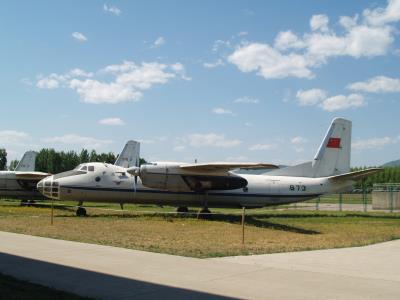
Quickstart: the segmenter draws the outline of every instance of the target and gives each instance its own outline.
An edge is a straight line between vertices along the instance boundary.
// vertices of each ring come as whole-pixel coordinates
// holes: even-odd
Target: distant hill
[[[400,167],[400,158],[399,160],[391,161],[382,165],[382,167]]]

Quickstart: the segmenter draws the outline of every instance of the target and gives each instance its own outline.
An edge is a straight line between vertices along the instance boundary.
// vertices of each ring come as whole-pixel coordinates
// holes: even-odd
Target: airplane
[[[76,212],[77,216],[86,216],[86,210],[81,206],[83,202],[103,202],[120,203],[122,209],[124,203],[167,205],[176,206],[178,212],[187,212],[187,206],[202,207],[200,213],[208,214],[210,207],[220,207],[255,208],[300,202],[326,194],[350,191],[355,181],[382,170],[378,167],[354,172],[350,172],[351,136],[352,125],[351,121],[341,118],[334,118],[313,160],[305,163],[279,169],[274,164],[242,163],[215,163],[193,164],[174,162],[155,162],[139,166],[135,158],[136,164],[122,167],[103,163],[88,163],[77,166],[74,170],[45,178],[38,183],[38,190],[46,196],[56,200],[72,200],[80,202],[80,206]],[[232,171],[238,168],[262,168],[271,169],[266,172],[258,175],[250,174],[239,174]]]
[[[37,153],[33,151],[27,151],[22,158],[16,167],[13,171],[0,171],[0,197],[5,198],[9,197],[13,198],[24,199],[43,199],[42,194],[37,191],[36,187],[38,182],[44,178],[45,178],[52,174],[41,172],[35,172],[35,162]]]

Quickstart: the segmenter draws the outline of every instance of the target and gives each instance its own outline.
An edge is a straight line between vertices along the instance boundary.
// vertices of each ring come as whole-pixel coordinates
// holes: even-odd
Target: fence
[[[389,210],[391,211],[400,209],[400,183],[386,183],[384,184],[374,184],[372,193],[373,201],[373,208],[376,209]]]
[[[335,194],[324,195],[320,197],[303,202],[292,204],[284,208],[291,209],[300,209],[313,210],[320,211],[318,210],[345,211],[358,211],[365,212],[373,210],[372,205],[372,193],[366,191],[359,193]]]

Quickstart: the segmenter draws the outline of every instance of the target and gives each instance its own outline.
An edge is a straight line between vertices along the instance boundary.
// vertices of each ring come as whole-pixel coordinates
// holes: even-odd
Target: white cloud
[[[372,149],[380,149],[388,145],[393,144],[398,142],[398,139],[389,137],[385,136],[387,137],[377,138],[373,138],[362,140],[358,140],[352,143],[352,148],[357,150]]]
[[[116,126],[120,126],[125,125],[124,121],[119,118],[105,118],[100,120],[99,119],[98,123],[104,125]]]
[[[398,0],[389,0],[388,3],[388,7],[384,8],[379,7],[372,10],[368,9],[364,10],[363,14],[367,22],[373,25],[377,26],[381,26],[388,23],[400,21],[400,1]]]
[[[238,47],[228,58],[229,62],[237,66],[241,71],[246,73],[255,71],[259,75],[267,79],[277,79],[289,77],[312,78],[313,75],[309,68],[310,64],[304,56],[293,53],[286,55],[281,54],[279,51],[266,44],[257,43],[253,43],[248,45]]]
[[[16,144],[18,145],[24,142],[25,141],[29,138],[29,135],[26,133],[21,131],[11,130],[4,130],[0,131],[0,145]]]
[[[186,71],[184,65],[181,63],[170,64],[171,69],[179,75],[180,75],[181,79],[189,81],[193,79],[192,78],[186,75]]]
[[[64,74],[51,74],[47,77],[39,76],[36,84],[38,88],[54,89],[62,87],[71,89],[77,92],[80,97],[84,102],[97,104],[102,103],[116,103],[130,101],[137,101],[141,99],[144,90],[149,89],[155,85],[165,84],[174,78],[179,77],[185,80],[190,80],[191,78],[186,76],[184,67],[181,63],[177,63],[168,65],[155,62],[151,63],[143,63],[140,65],[130,61],[125,61],[119,65],[111,65],[107,66],[96,73],[98,78],[93,78],[95,74],[79,69],[74,69]],[[114,80],[101,80],[102,75],[114,76]]]
[[[316,31],[327,32],[330,30],[328,28],[329,20],[328,16],[324,14],[321,14],[317,15],[313,15],[310,20],[310,26],[312,31]]]
[[[218,108],[215,108],[211,111],[215,114],[223,114],[234,115],[234,114],[231,110],[225,109],[221,107],[216,107]]]
[[[79,32],[73,32],[72,35],[73,38],[80,42],[86,42],[88,40],[86,36],[83,34]]]
[[[315,105],[319,103],[327,97],[327,93],[323,90],[319,89],[312,89],[308,90],[299,90],[296,95],[296,99],[297,98],[300,105],[305,106],[311,105]]]
[[[212,47],[212,51],[214,52],[218,52],[221,48],[231,48],[232,46],[230,41],[228,39],[227,41],[223,40],[216,40],[213,45]]]
[[[307,144],[307,139],[304,139],[306,138],[299,136],[298,136],[291,138],[290,141],[293,146],[293,149],[297,152],[299,153],[304,151],[304,147],[303,146],[306,142]]]
[[[75,68],[62,75],[54,73],[44,77],[45,76],[40,75],[38,76],[36,85],[38,88],[45,89],[55,89],[60,87],[64,84],[65,84],[74,77],[79,77],[88,78],[93,76],[93,73],[87,72],[81,69],[77,68]]]
[[[49,77],[46,77],[38,80],[36,84],[37,87],[43,89],[55,89],[59,87],[59,80],[58,80],[50,75]]]
[[[246,122],[243,124],[247,127],[252,127],[253,125],[253,123],[251,122]]]
[[[274,43],[275,48],[282,50],[291,49],[289,48],[299,49],[303,48],[307,45],[303,41],[296,36],[292,31],[288,30],[289,31],[284,31],[279,33],[276,38],[275,41],[275,45]]]
[[[289,30],[278,33],[273,47],[266,43],[241,43],[228,57],[227,61],[235,65],[243,72],[255,72],[266,79],[277,79],[289,77],[308,78],[313,78],[313,69],[328,63],[329,58],[344,56],[356,58],[366,57],[370,58],[387,54],[395,38],[396,28],[390,23],[400,21],[400,0],[391,0],[386,8],[380,8],[364,11],[363,18],[345,16],[341,16],[339,20],[342,30],[336,32],[328,27],[330,19],[325,15],[315,15],[311,17],[310,22],[311,31],[299,36]]]
[[[381,93],[396,92],[400,92],[400,79],[392,78],[384,76],[377,76],[363,82],[357,82],[350,84],[347,88],[354,91],[373,93]]]
[[[290,142],[295,145],[299,145],[303,144],[307,142],[307,138],[306,140],[305,138],[301,136],[297,136],[292,138],[291,137]]]
[[[206,68],[216,68],[216,67],[225,65],[222,59],[217,59],[215,62],[211,63],[206,63],[208,62],[203,63],[203,66]]]
[[[158,48],[165,44],[166,42],[165,38],[161,36],[157,38],[154,42],[152,47],[154,48]]]
[[[364,106],[366,103],[363,96],[358,94],[352,94],[348,95],[339,95],[331,97],[326,99],[320,103],[320,107],[324,110],[332,112],[333,111],[342,110],[350,108],[355,108]]]
[[[248,149],[252,151],[266,150],[270,150],[276,148],[276,145],[270,144],[255,144],[251,146]]]
[[[83,80],[73,79],[70,83],[70,88],[76,91],[84,102],[93,104],[108,103],[112,104],[129,101],[139,101],[143,94],[139,91],[135,90],[132,86],[120,84],[114,82],[110,83],[106,83],[100,82],[96,80]]]
[[[241,97],[234,100],[235,103],[254,104],[258,104],[260,102],[259,99],[246,96],[243,97]]]
[[[242,31],[238,33],[239,38],[240,37],[248,35],[248,32],[246,31]]]
[[[110,5],[110,6],[106,4],[105,5],[104,3],[103,8],[104,11],[115,15],[118,16],[121,14],[121,10],[118,7]]]
[[[363,96],[359,94],[339,95],[328,97],[326,91],[319,89],[311,89],[309,90],[299,90],[296,95],[299,104],[303,106],[309,105],[313,106],[317,105],[326,111],[334,111],[360,107],[366,105],[366,103]]]
[[[96,148],[94,149],[100,148],[106,145],[113,143],[113,141],[111,140],[97,139],[97,138],[81,136],[76,134],[67,134],[62,136],[49,137],[42,140],[45,141],[43,142],[60,144],[73,145],[85,148]]]
[[[92,77],[93,75],[93,73],[84,71],[84,70],[77,68],[75,68],[71,70],[65,75],[68,77]]]
[[[224,136],[226,135],[221,135],[213,133],[210,133],[206,134],[192,134],[188,135],[186,139],[187,139],[190,146],[195,147],[210,147],[227,148],[236,146],[242,143],[242,141],[238,139],[229,139]]]

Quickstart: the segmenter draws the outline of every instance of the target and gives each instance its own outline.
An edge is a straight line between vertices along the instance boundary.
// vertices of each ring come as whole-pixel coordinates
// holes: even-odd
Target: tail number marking
[[[289,187],[290,191],[306,191],[306,186],[302,185],[290,185]]]

